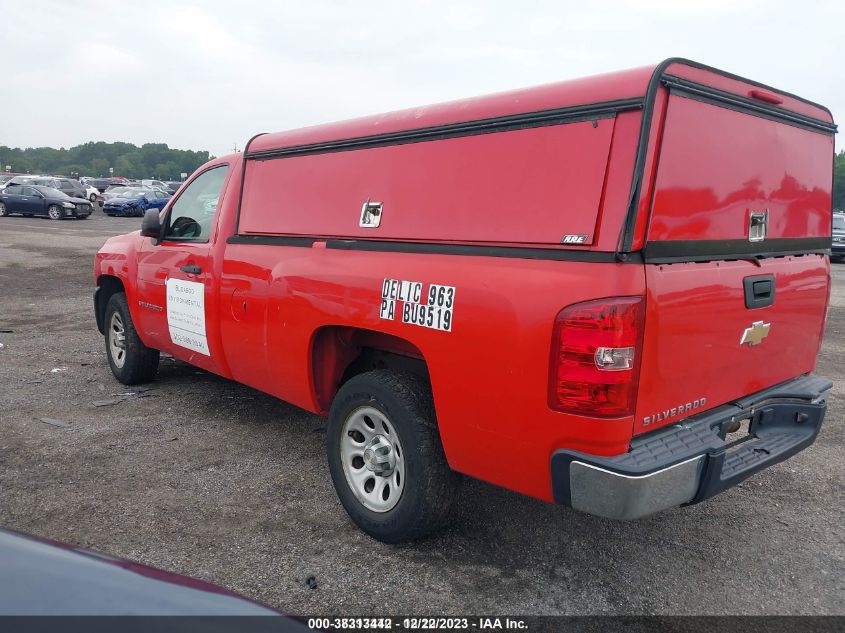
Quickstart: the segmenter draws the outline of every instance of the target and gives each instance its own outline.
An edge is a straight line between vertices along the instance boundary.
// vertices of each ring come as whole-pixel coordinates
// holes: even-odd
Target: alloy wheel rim
[[[387,416],[376,408],[367,406],[356,409],[350,413],[343,425],[340,442],[340,454],[343,471],[348,485],[359,502],[372,512],[383,513],[392,510],[400,500],[405,484],[405,468],[404,451],[395,428]]]
[[[112,359],[116,367],[120,368],[124,367],[126,356],[125,329],[121,315],[116,312],[112,314],[109,325],[109,346]]]
[[[48,215],[53,219],[57,219],[61,217],[61,211],[58,207],[54,206],[53,206],[48,209]]]

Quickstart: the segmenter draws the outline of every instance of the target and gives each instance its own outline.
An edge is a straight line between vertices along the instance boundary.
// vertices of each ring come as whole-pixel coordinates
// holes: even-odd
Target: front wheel
[[[0,202],[0,217],[4,217],[8,215],[8,211],[6,206],[4,202]]]
[[[89,201],[92,203],[96,202],[97,196],[93,193],[89,195]]]
[[[113,375],[123,384],[132,385],[151,381],[157,372],[160,358],[160,352],[147,346],[142,342],[132,321],[125,293],[117,293],[111,296],[107,304],[105,316],[105,340],[108,359]]]
[[[327,426],[327,458],[334,486],[343,506],[355,524],[372,537],[387,543],[409,541],[423,537],[445,524],[458,494],[461,477],[449,468],[440,439],[429,381],[416,375],[385,370],[377,370],[355,376],[341,387],[332,405]]]
[[[48,214],[49,218],[54,220],[58,220],[62,219],[62,208],[57,205],[51,205],[48,209]]]

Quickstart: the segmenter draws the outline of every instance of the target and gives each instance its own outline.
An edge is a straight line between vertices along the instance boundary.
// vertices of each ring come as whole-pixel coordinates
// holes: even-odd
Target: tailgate
[[[831,131],[767,111],[765,117],[751,108],[734,107],[668,82],[670,86],[645,249],[647,298],[643,352],[634,433],[645,432],[755,392],[813,370],[820,345],[828,296],[829,264],[825,253],[830,244],[833,139]]]

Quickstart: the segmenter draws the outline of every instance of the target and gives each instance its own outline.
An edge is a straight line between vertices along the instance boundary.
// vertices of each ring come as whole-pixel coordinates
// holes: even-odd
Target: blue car
[[[25,216],[45,215],[54,220],[69,218],[85,219],[92,213],[92,207],[89,201],[71,197],[56,189],[45,186],[12,185],[0,190],[0,217],[16,214],[21,214]]]
[[[162,209],[172,196],[164,191],[145,188],[127,187],[106,201],[103,206],[103,212],[110,216],[134,216],[141,217],[149,209]]]

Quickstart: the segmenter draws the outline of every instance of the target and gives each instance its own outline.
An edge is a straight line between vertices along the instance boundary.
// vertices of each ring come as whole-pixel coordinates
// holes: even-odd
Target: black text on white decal
[[[424,293],[422,282],[385,279],[382,288],[379,317],[386,320],[396,320],[397,311],[401,316],[401,323],[415,325],[448,332],[452,330],[453,310],[455,298],[455,287],[436,284],[430,284]]]

